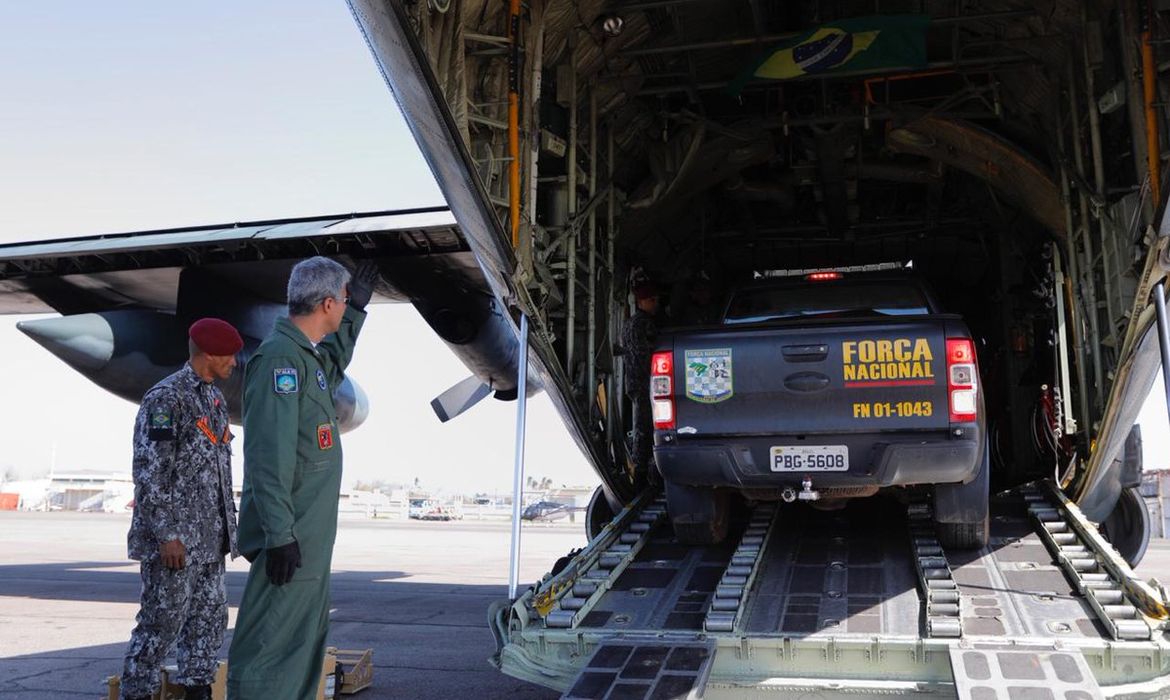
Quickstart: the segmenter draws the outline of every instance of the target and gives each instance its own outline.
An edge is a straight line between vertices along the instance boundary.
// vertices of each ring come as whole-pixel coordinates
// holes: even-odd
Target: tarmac
[[[345,649],[373,648],[374,686],[353,697],[368,700],[387,698],[450,698],[471,693],[474,697],[524,700],[560,697],[558,693],[504,676],[486,661],[495,648],[485,614],[490,602],[506,598],[510,529],[506,523],[389,521],[346,517],[341,520],[334,558],[330,644]],[[124,649],[137,612],[140,583],[137,564],[125,559],[125,537],[129,515],[0,512],[0,698],[103,698],[105,678],[120,673]],[[526,586],[543,575],[560,556],[585,543],[582,523],[524,524],[520,581]],[[1170,540],[1153,540],[1138,573],[1170,584]],[[229,564],[227,580],[232,628],[248,567],[242,559]]]
[[[345,649],[373,648],[374,686],[352,697],[364,700],[391,698],[450,698],[471,693],[476,698],[531,700],[559,697],[559,693],[507,677],[487,663],[496,646],[488,627],[486,611],[491,602],[507,598],[510,527],[507,523],[390,521],[342,517],[333,561],[330,645]],[[138,607],[140,583],[137,563],[126,560],[125,538],[129,515],[63,512],[38,513],[0,512],[0,699],[104,698],[106,677],[121,673],[122,658]],[[549,570],[557,558],[586,543],[583,523],[525,524],[522,536],[521,581],[529,585]],[[221,653],[225,659],[247,573],[248,563],[241,558],[228,566],[229,632]]]

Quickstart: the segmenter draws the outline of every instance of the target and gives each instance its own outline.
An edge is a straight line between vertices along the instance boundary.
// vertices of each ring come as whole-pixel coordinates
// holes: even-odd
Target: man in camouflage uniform
[[[251,564],[229,653],[228,694],[232,700],[312,700],[316,695],[328,628],[330,566],[336,531],[342,467],[342,448],[333,393],[342,382],[364,320],[378,270],[373,264],[363,264],[352,277],[339,262],[316,256],[294,266],[288,285],[288,318],[281,318],[250,360],[244,379],[244,476],[240,522],[240,549]]]
[[[189,329],[190,359],[181,369],[158,383],[145,394],[135,422],[133,468],[136,504],[128,537],[129,558],[141,561],[141,606],[126,654],[120,690],[123,699],[148,698],[159,689],[158,668],[177,641],[178,683],[187,686],[186,698],[209,698],[228,617],[224,573],[224,555],[237,556],[235,507],[232,493],[229,413],[225,397],[212,381],[230,377],[243,342],[238,332],[223,320],[206,318],[195,322]]]
[[[636,477],[657,481],[657,470],[653,468],[653,428],[650,398],[650,362],[657,334],[656,316],[658,309],[658,290],[651,281],[642,281],[635,285],[633,290],[637,307],[633,315],[628,318],[622,328],[623,367],[625,392],[632,405],[633,457]]]

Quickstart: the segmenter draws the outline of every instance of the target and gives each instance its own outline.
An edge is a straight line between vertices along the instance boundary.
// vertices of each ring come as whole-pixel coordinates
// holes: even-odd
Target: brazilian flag
[[[927,15],[877,15],[839,20],[811,29],[773,48],[748,71],[740,75],[730,88],[737,94],[747,82],[754,79],[783,80],[828,73],[871,70],[885,68],[922,68],[927,65],[925,35],[930,19]]]

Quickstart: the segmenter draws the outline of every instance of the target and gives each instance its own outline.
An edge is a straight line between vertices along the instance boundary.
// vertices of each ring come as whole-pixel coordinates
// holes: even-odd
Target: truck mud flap
[[[642,642],[628,639],[603,642],[574,681],[569,691],[560,697],[564,700],[605,700],[609,698],[674,698],[690,700],[702,698],[714,656],[714,641],[672,644],[658,640]]]
[[[1102,700],[1104,696],[1082,654],[1074,649],[1050,647],[1027,649],[1014,645],[979,644],[967,646],[952,646],[949,651],[957,697],[989,700],[1031,697],[1079,698],[1085,700]]]

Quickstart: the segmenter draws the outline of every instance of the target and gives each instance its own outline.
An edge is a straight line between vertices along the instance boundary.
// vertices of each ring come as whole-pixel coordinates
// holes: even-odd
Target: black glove
[[[370,301],[374,287],[380,276],[377,266],[373,261],[365,261],[360,263],[352,275],[348,285],[349,297],[349,305],[358,310],[363,310]]]
[[[291,581],[295,570],[301,567],[301,555],[298,543],[294,541],[282,546],[267,549],[266,573],[273,585],[280,586]]]

